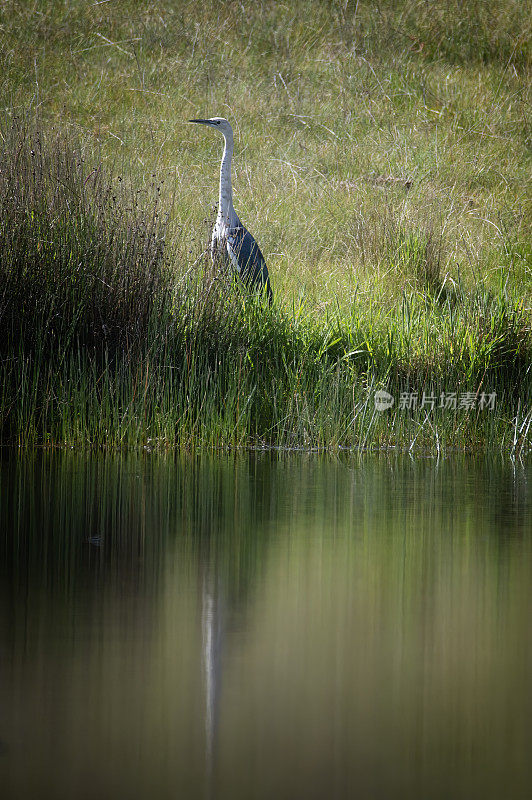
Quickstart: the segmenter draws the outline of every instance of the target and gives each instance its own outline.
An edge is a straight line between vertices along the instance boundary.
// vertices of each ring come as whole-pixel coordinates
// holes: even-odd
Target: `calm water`
[[[262,456],[232,459],[114,458],[47,455],[16,461],[4,457],[0,465],[0,796],[6,800],[122,798],[337,798],[386,799],[527,798],[532,796],[532,467],[456,459],[442,461],[377,458],[365,460]]]

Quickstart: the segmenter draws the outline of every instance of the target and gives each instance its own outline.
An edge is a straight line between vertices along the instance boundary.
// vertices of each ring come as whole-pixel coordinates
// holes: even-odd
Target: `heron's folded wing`
[[[263,256],[253,236],[243,227],[231,228],[226,235],[228,252],[233,265],[243,279],[251,280],[252,283],[260,279],[265,263]]]
[[[229,229],[226,234],[226,242],[228,254],[233,266],[245,284],[256,289],[266,289],[269,302],[272,302],[273,296],[267,267],[263,256],[258,245],[253,237],[245,227],[240,226]]]

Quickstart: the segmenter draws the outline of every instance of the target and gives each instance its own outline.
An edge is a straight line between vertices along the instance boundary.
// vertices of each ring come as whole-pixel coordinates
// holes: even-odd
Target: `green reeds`
[[[404,234],[393,254],[397,269],[414,277],[414,288],[404,292],[398,307],[354,298],[349,314],[339,309],[319,319],[302,303],[289,309],[278,301],[271,307],[213,268],[207,255],[194,260],[180,253],[162,216],[159,186],[154,183],[152,196],[142,199],[122,178],[109,176],[99,161],[84,158],[82,145],[72,146],[63,137],[23,120],[4,125],[0,195],[0,431],[2,444],[105,448],[217,448],[264,447],[333,449],[394,447],[439,452],[450,448],[477,449],[492,446],[523,453],[531,443],[531,339],[528,313],[504,294],[445,288],[427,237]],[[375,391],[385,388],[395,400],[391,409],[379,410],[375,404]]]

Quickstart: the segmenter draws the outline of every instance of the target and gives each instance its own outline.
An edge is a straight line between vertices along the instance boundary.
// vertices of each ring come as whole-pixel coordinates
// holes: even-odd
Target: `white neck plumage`
[[[226,226],[231,226],[235,224],[234,219],[236,215],[233,207],[232,198],[231,165],[233,150],[233,138],[232,134],[224,132],[224,150],[221,163],[220,174],[218,217],[221,217]]]

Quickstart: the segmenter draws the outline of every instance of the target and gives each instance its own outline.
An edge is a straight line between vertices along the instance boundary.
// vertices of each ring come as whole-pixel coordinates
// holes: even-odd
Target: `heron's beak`
[[[190,123],[197,123],[201,124],[212,125],[213,123],[208,119],[191,119],[187,121]]]

